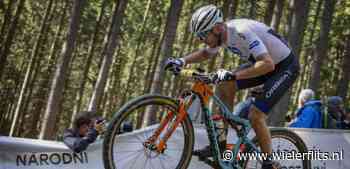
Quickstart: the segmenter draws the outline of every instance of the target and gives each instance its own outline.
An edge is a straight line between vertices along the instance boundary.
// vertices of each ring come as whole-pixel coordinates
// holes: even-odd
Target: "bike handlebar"
[[[212,84],[214,83],[212,74],[205,73],[205,72],[197,70],[198,69],[184,69],[180,71],[179,75],[185,77],[193,78],[198,81],[208,84]]]

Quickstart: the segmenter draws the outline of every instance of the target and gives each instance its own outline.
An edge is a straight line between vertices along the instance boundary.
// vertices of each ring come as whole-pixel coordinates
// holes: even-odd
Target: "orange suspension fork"
[[[169,111],[164,119],[161,120],[163,121],[161,121],[159,126],[153,134],[147,141],[147,142],[152,143],[154,143],[158,138],[162,132],[165,128],[169,121],[173,118],[174,114],[173,112]]]
[[[157,150],[158,152],[162,152],[164,151],[166,147],[166,143],[167,141],[176,129],[181,122],[183,121],[187,114],[187,112],[185,110],[185,105],[183,101],[184,100],[180,100],[179,112],[175,120],[173,124],[172,122],[172,126],[169,127],[164,136],[160,141],[158,145],[157,146]]]
[[[161,153],[165,150],[167,141],[171,136],[178,126],[184,119],[187,115],[184,100],[181,99],[180,102],[178,113],[175,120],[165,133],[163,138],[161,138],[159,142],[156,146],[156,150]],[[192,90],[198,94],[202,97],[205,104],[208,105],[209,101],[209,97],[213,95],[213,93],[210,87],[203,83],[196,83],[192,86]],[[161,121],[160,125],[154,133],[147,142],[153,144],[157,140],[164,129],[169,122],[174,117],[174,113],[170,111],[169,111],[165,118]],[[191,103],[187,105],[189,105],[192,103],[190,102]]]

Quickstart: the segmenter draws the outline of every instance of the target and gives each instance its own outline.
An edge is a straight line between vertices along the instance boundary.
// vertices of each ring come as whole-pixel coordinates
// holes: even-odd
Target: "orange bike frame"
[[[183,99],[180,99],[179,109],[178,110],[178,114],[176,114],[176,118],[172,124],[168,129],[164,135],[164,137],[160,139],[159,143],[157,146],[157,150],[158,152],[162,152],[165,150],[167,141],[171,136],[181,122],[186,118],[188,113],[187,114],[186,107],[185,109],[186,104]],[[209,100],[210,98],[213,94],[212,90],[209,86],[204,83],[200,82],[197,82],[192,85],[192,91],[194,92],[202,98],[204,104],[207,105],[209,104]],[[152,143],[154,143],[158,138],[167,125],[174,116],[174,113],[171,111],[169,111],[166,116],[160,123],[159,127],[157,129],[148,141]],[[193,102],[191,102],[187,104],[191,104]]]

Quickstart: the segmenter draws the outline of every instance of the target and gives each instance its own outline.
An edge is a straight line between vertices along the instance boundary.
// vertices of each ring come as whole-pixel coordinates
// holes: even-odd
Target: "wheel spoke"
[[[162,168],[162,169],[166,169],[164,164],[160,158],[158,158],[160,162],[160,164]]]
[[[130,163],[127,161],[130,161],[132,159],[138,159],[138,158],[141,154],[140,152],[138,155],[137,153],[136,157],[134,156],[136,155],[131,156],[129,156],[126,158],[118,160],[116,161],[120,162],[121,166],[128,166],[126,165]],[[136,163],[131,163],[132,166],[131,167]],[[135,157],[135,158],[131,158],[134,157]],[[133,154],[135,154],[134,152]],[[129,166],[128,168],[130,168]]]
[[[144,150],[142,149],[138,149],[136,150],[132,150],[122,151],[118,151],[115,153],[120,153],[133,152],[140,152]]]
[[[143,143],[152,136],[159,126],[159,124],[154,124],[136,129],[135,122],[140,123],[139,119],[140,112],[146,112],[149,106],[154,106],[156,111],[153,112],[157,119],[163,119],[169,111],[176,113],[177,108],[173,101],[169,102],[163,98],[159,98],[152,101],[148,101],[143,99],[134,103],[128,103],[134,106],[126,106],[119,111],[124,113],[117,116],[120,120],[114,120],[115,123],[120,124],[116,130],[114,127],[113,131],[118,130],[124,123],[124,119],[131,122],[135,130],[132,132],[118,134],[115,136],[109,136],[105,138],[107,143],[112,143],[112,150],[107,150],[111,152],[111,157],[106,157],[112,161],[117,168],[128,169],[174,169],[180,166],[187,165],[189,164],[180,164],[180,162],[189,160],[181,160],[191,158],[188,154],[182,152],[192,147],[192,145],[184,144],[189,142],[190,137],[185,137],[184,130],[192,131],[191,126],[186,124],[189,122],[182,122],[175,131],[166,143],[167,145],[164,153],[159,154],[144,147]],[[154,143],[158,144],[160,138],[164,137],[165,131],[169,128],[169,124],[166,124],[165,129]],[[109,167],[111,163],[105,163]],[[190,133],[191,137],[194,133]],[[183,158],[182,155],[186,155]]]
[[[275,135],[275,137],[272,137],[272,144],[274,152],[285,151],[296,150],[297,152],[301,152],[301,151],[296,144],[294,138],[292,137],[285,137],[287,136],[282,137],[278,135]],[[245,169],[252,168],[258,168],[262,165],[262,161],[260,160],[248,160],[246,164]],[[275,160],[284,166],[288,166],[288,164],[295,163],[297,160]],[[302,163],[300,164],[303,165],[303,160],[298,160],[299,161],[298,163]]]
[[[125,158],[121,159],[121,161],[124,161],[129,159],[134,156],[136,155],[133,155],[140,152],[132,152],[134,153],[132,153]],[[142,153],[140,153],[140,154],[141,154]],[[138,155],[139,155],[139,154],[138,153]],[[118,159],[118,161],[119,161],[119,160]]]

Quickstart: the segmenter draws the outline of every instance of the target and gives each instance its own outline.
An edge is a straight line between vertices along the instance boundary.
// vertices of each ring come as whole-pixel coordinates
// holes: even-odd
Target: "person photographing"
[[[88,111],[79,112],[74,122],[73,128],[66,129],[64,132],[63,141],[70,149],[76,153],[79,153],[87,149],[88,146],[95,141],[98,136],[102,134],[105,129],[105,120],[101,118],[96,117],[93,113]]]

